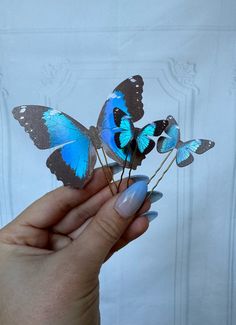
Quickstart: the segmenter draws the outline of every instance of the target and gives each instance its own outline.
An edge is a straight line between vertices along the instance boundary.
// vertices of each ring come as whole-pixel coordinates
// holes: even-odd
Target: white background
[[[145,83],[143,100],[146,114],[138,125],[165,117],[171,113],[179,121],[183,138],[187,140],[193,137],[208,138],[216,141],[216,147],[202,157],[196,157],[194,164],[187,168],[179,170],[174,166],[158,187],[164,194],[164,198],[153,206],[159,213],[159,217],[151,223],[149,230],[140,240],[131,244],[105,265],[101,277],[102,320],[104,325],[232,325],[236,323],[235,270],[235,227],[236,185],[235,181],[236,163],[235,149],[236,89],[236,2],[232,0],[175,0],[83,1],[63,0],[59,1],[1,0],[0,5],[0,219],[1,225],[6,224],[31,202],[49,190],[59,185],[44,164],[50,152],[38,150],[11,115],[12,107],[25,104],[43,104],[62,110],[76,118],[87,127],[96,123],[97,116],[108,95],[119,82],[133,74],[142,74]],[[137,173],[151,174],[162,159],[153,151]]]

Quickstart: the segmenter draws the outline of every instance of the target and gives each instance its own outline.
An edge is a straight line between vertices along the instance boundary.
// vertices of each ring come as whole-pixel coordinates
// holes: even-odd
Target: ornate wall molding
[[[231,201],[230,213],[228,243],[228,284],[227,293],[228,291],[227,300],[227,325],[231,325],[235,324],[236,318],[236,309],[234,300],[236,292],[235,285],[235,270],[236,254],[235,247],[236,239],[235,241],[236,219],[236,152],[235,152],[233,160],[232,180],[231,191],[231,198],[230,203]],[[234,111],[234,120],[236,123],[236,67],[233,71],[232,80],[230,89],[230,93],[233,101],[234,108],[233,113]],[[234,143],[236,143],[236,128],[234,131]]]
[[[13,217],[12,193],[11,174],[11,165],[12,161],[11,154],[11,138],[9,122],[9,115],[8,98],[9,94],[7,90],[4,86],[3,81],[4,77],[2,72],[0,72],[0,124],[1,128],[0,147],[0,221],[2,225],[10,221]]]
[[[43,65],[41,71],[41,82],[42,88],[41,86],[40,96],[44,105],[57,109],[62,109],[62,104],[64,99],[69,96],[74,87],[76,82],[72,72],[70,61],[68,59],[60,58],[54,62]],[[58,187],[58,182],[55,176],[51,174],[51,189]],[[51,150],[51,154],[54,149]]]
[[[189,293],[189,273],[191,249],[191,236],[193,208],[192,174],[191,169],[186,168],[180,178],[179,175],[179,170],[177,170],[177,181],[178,185],[177,192],[177,202],[178,209],[176,219],[176,248],[174,289],[175,293],[174,303],[175,307],[174,316],[174,324],[184,325],[188,325]],[[170,59],[167,64],[167,69],[163,69],[162,78],[159,74],[159,82],[168,91],[169,95],[178,101],[178,121],[182,128],[182,137],[188,139],[192,138],[192,134],[194,126],[195,100],[196,96],[199,92],[199,90],[195,83],[196,71],[196,64],[185,62],[180,62],[173,59]]]

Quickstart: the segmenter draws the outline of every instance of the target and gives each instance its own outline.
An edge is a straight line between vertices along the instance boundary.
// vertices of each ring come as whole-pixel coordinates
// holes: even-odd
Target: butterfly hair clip
[[[157,145],[157,152],[162,154],[167,153],[167,155],[153,175],[149,180],[149,184],[161,169],[170,156],[175,149],[176,152],[173,158],[162,175],[157,181],[151,192],[157,187],[159,183],[176,160],[177,167],[185,167],[191,164],[194,160],[193,153],[202,154],[214,147],[215,145],[214,141],[203,139],[194,139],[189,141],[183,142],[180,136],[180,129],[176,121],[173,116],[169,115],[166,119],[168,123],[167,127],[165,128],[165,132],[167,136],[162,136],[158,138]]]
[[[35,105],[27,105],[15,107],[12,112],[14,117],[25,130],[38,148],[43,149],[56,148],[48,158],[46,164],[52,173],[56,175],[57,179],[62,181],[64,185],[69,185],[76,188],[82,188],[89,180],[92,175],[96,163],[97,157],[104,168],[99,152],[100,148],[107,164],[107,159],[106,155],[122,166],[123,166],[123,172],[125,168],[130,168],[129,177],[132,169],[136,169],[142,162],[148,153],[155,147],[155,143],[150,137],[161,135],[168,124],[168,120],[161,120],[155,121],[141,128],[135,128],[134,123],[142,118],[144,114],[142,99],[143,85],[143,80],[141,76],[137,75],[125,80],[116,87],[108,98],[103,106],[98,118],[96,126],[92,126],[88,129],[76,120],[65,113],[48,107]],[[105,175],[110,186],[109,178],[103,168]]]

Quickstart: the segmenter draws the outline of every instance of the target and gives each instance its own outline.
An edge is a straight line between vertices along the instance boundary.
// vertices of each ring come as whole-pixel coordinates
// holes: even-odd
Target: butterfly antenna
[[[154,179],[157,174],[161,169],[170,156],[173,151],[174,150],[171,150],[162,162],[158,168],[155,172],[150,178],[148,182],[148,185],[152,180],[153,179]]]
[[[102,162],[101,158],[97,149],[96,147],[95,150],[99,161],[101,165],[103,172],[108,184],[109,188],[111,192],[112,196],[114,196],[114,195],[111,185],[110,181],[107,174],[106,169]]]
[[[150,198],[151,195],[160,182],[163,178],[164,176],[168,171],[173,164],[176,158],[176,154],[169,164],[166,169],[161,176],[157,181],[153,188],[151,190],[147,198]]]
[[[127,162],[129,151],[127,151],[126,157],[124,163],[120,179],[117,189],[117,194],[119,192],[120,186],[123,179],[124,174]]]
[[[110,168],[109,169],[108,161],[106,155],[106,154],[103,147],[101,147],[103,154],[105,160],[106,166],[107,167],[111,177],[112,181],[114,184],[116,188],[116,190],[118,189],[117,185],[114,179],[113,174]]]
[[[134,149],[134,150],[132,154],[130,165],[130,166],[127,182],[127,189],[129,186],[129,182],[131,178],[131,176],[133,164],[137,150],[137,142]]]

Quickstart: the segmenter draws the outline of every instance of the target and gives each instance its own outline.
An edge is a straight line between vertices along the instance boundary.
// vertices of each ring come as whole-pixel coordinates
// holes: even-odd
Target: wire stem
[[[103,154],[105,160],[106,166],[107,167],[111,177],[112,181],[114,184],[117,190],[117,188],[118,188],[113,176],[113,174],[110,168],[109,167],[108,162],[105,151],[104,151],[103,147],[101,147]]]
[[[151,177],[148,182],[148,184],[152,181],[153,177],[154,179],[157,174],[161,169],[170,156],[173,151],[174,150],[171,150],[162,162],[158,168],[155,172]]]
[[[133,164],[137,150],[137,144],[136,142],[134,150],[132,154],[131,159],[129,171],[127,182],[127,189],[129,186],[129,182],[131,178],[131,176]]]
[[[176,156],[174,156],[174,157],[171,161],[167,167],[164,171],[160,178],[158,179],[155,185],[154,185],[147,198],[150,198],[151,195],[160,182],[163,178],[164,176],[168,171],[173,164],[176,158]]]
[[[112,196],[114,196],[114,194],[112,190],[111,184],[106,172],[106,169],[102,162],[101,158],[97,149],[96,147],[95,150],[99,161],[101,165],[103,172],[108,184],[109,188],[111,192]]]
[[[120,179],[117,189],[117,194],[119,192],[120,186],[123,179],[124,174],[127,162],[127,160],[129,152],[127,151],[126,157],[124,163],[123,168]]]

